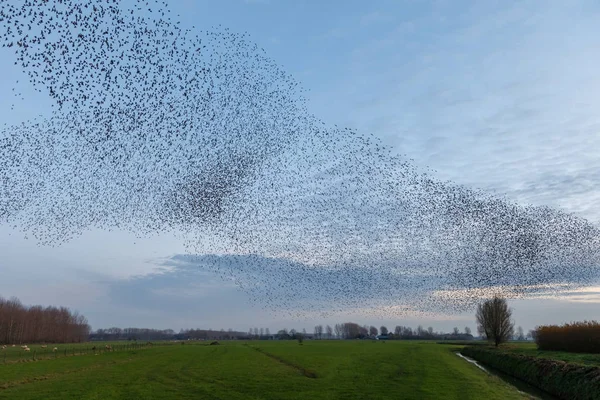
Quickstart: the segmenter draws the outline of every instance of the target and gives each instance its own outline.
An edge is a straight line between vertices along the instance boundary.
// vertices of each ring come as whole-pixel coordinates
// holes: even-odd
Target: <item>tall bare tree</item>
[[[333,330],[331,326],[329,325],[327,325],[326,328],[326,335],[327,339],[331,339],[333,335]]]
[[[316,325],[314,329],[314,335],[316,339],[322,339],[323,331],[323,326],[321,325]]]
[[[339,324],[335,324],[334,329],[335,335],[338,339],[342,338],[344,332],[343,325],[338,323]]]
[[[25,306],[15,297],[8,300],[0,297],[0,344],[11,344],[49,342],[79,342],[88,340],[91,329],[86,318],[77,312],[64,307]]]
[[[493,341],[496,347],[510,339],[514,331],[514,325],[511,320],[512,312],[507,303],[506,299],[496,296],[494,298],[486,301],[478,305],[476,315],[478,332],[488,340]]]
[[[373,326],[370,326],[369,331],[369,335],[372,336],[377,336],[378,332],[377,328]]]
[[[524,329],[520,326],[519,325],[517,329],[516,340],[522,341],[526,339],[524,331]]]
[[[383,335],[388,335],[388,330],[386,326],[381,326],[380,329],[380,334]]]

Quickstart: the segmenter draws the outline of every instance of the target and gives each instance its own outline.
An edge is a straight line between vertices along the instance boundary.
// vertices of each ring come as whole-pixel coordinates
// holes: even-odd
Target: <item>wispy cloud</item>
[[[567,3],[551,2],[544,7],[533,1],[501,4],[467,2],[459,9],[441,2],[431,6],[427,13],[406,13],[395,27],[372,33],[365,42],[358,42],[347,65],[328,92],[345,93],[329,110],[340,123],[382,136],[402,154],[408,153],[420,166],[431,166],[439,177],[507,195],[517,201],[558,207],[599,222],[600,213],[595,206],[600,198],[600,193],[596,185],[600,163],[593,150],[597,147],[600,118],[596,111],[600,103],[600,79],[592,67],[600,63],[598,43],[594,40],[600,33],[597,21],[599,9],[584,2]],[[378,17],[376,13],[364,15],[367,22]]]

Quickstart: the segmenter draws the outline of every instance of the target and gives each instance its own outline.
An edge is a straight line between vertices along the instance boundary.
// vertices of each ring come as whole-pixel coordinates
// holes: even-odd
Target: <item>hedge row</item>
[[[578,400],[600,399],[600,367],[580,365],[556,360],[552,360],[503,352],[501,349],[484,348],[480,346],[464,347],[461,353],[478,361],[483,364],[517,378],[561,399]]]
[[[600,353],[600,323],[593,321],[584,321],[561,325],[549,325],[536,328],[536,342],[540,350],[548,350],[589,353]]]

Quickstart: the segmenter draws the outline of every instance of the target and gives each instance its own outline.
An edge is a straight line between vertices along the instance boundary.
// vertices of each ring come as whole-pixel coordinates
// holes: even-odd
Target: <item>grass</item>
[[[231,342],[216,346],[197,344],[158,346],[137,350],[127,350],[36,361],[0,364],[0,399],[62,399],[66,398],[89,399],[377,399],[524,399],[523,395],[497,378],[489,375],[457,357],[452,346],[413,342],[327,341],[307,341],[302,347],[291,341],[252,341],[247,343]]]
[[[462,349],[461,353],[478,361],[484,365],[519,379],[556,397],[556,398],[573,400],[582,399],[600,399],[600,367],[588,359],[583,363],[585,355],[551,351],[539,351],[533,344],[519,344],[511,343],[497,348],[490,346],[467,346]],[[586,355],[590,358],[596,355]]]
[[[78,343],[56,344],[48,344],[44,347],[40,344],[28,345],[31,351],[24,351],[20,345],[9,345],[4,349],[0,349],[0,364],[9,363],[31,361],[46,359],[54,359],[73,356],[86,355],[106,352],[105,345],[111,346],[111,350],[122,351],[132,349],[143,349],[148,347],[145,342],[136,343],[136,342],[123,341],[119,342],[96,342]],[[154,345],[173,345],[173,342],[155,342]],[[52,351],[56,347],[58,351]]]
[[[501,346],[501,350],[509,353],[535,357],[544,359],[557,360],[578,364],[594,366],[600,367],[600,354],[580,353],[575,353],[560,351],[556,351],[538,350],[535,343],[509,343]]]

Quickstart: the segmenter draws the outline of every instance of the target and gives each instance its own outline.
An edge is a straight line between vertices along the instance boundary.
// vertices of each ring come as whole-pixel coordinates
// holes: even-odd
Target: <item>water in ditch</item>
[[[551,395],[541,390],[534,386],[527,383],[502,372],[486,366],[485,367],[472,358],[465,356],[458,352],[457,351],[456,355],[468,362],[473,364],[488,374],[493,375],[501,379],[505,382],[516,388],[520,392],[529,396],[533,399],[540,400],[559,400],[559,398]]]

